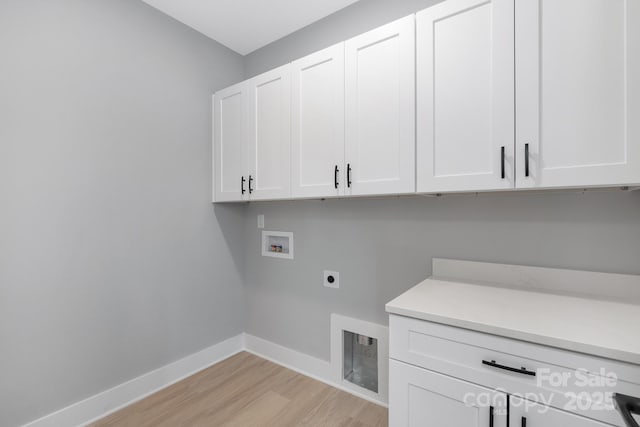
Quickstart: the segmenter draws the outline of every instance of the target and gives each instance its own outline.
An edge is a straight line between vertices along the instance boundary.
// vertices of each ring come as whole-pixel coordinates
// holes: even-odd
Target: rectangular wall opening
[[[293,259],[293,232],[267,231],[262,231],[262,255],[270,257]]]
[[[375,338],[349,331],[343,330],[343,379],[360,387],[364,388],[378,394],[378,340]]]

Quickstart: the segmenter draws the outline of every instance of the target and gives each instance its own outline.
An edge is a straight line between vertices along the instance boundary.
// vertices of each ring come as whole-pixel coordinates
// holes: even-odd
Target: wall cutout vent
[[[375,338],[349,331],[343,330],[343,362],[342,379],[363,388],[375,393],[379,392],[378,374],[378,340]]]
[[[377,324],[335,314],[331,314],[331,364],[336,381],[344,387],[361,396],[374,401],[386,404],[388,397],[388,328]]]

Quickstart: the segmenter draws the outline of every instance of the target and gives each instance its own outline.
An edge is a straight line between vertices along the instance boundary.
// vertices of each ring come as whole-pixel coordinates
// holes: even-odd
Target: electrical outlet
[[[323,286],[338,289],[339,287],[339,272],[325,270],[323,273]]]
[[[265,225],[264,224],[264,216],[263,214],[259,214],[257,217],[257,225],[258,229],[264,229]]]

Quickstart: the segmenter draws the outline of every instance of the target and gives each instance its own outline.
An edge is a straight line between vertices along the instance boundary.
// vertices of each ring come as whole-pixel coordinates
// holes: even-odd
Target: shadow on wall
[[[244,280],[245,260],[245,225],[246,203],[229,203],[227,204],[213,204],[213,211],[216,218],[220,233],[223,237],[233,260],[235,270],[239,273],[241,278]]]

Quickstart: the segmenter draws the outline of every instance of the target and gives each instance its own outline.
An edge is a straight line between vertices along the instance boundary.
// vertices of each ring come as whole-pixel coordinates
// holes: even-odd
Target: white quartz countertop
[[[422,282],[387,304],[385,309],[390,313],[464,328],[588,354],[640,365],[640,305],[585,297],[560,295],[549,293],[466,283],[431,278]]]

